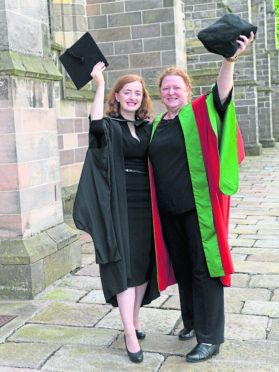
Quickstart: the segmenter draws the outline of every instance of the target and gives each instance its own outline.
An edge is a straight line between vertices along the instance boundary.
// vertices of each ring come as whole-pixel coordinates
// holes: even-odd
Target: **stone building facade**
[[[235,65],[234,99],[240,127],[244,138],[246,153],[250,155],[260,155],[262,147],[274,147],[274,141],[279,139],[279,103],[278,52],[276,48],[276,20],[273,0],[109,0],[0,0],[1,31],[0,46],[0,277],[0,296],[31,298],[51,283],[80,264],[78,236],[64,221],[64,215],[71,212],[74,197],[88,143],[88,115],[95,88],[92,82],[78,92],[59,63],[59,55],[85,32],[90,31],[109,61],[109,67],[105,73],[107,91],[111,88],[116,78],[128,72],[143,76],[153,101],[154,115],[163,110],[157,90],[157,79],[162,70],[169,65],[176,65],[185,69],[192,78],[193,96],[204,93],[215,81],[223,58],[207,52],[197,38],[197,32],[228,12],[232,12],[258,26],[257,38]]]

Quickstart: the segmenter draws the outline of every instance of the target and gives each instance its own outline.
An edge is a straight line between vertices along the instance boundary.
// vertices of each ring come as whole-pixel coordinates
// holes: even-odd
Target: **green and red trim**
[[[205,254],[209,271],[212,277],[220,277],[224,285],[230,286],[230,276],[234,271],[228,241],[228,234],[230,195],[236,192],[238,188],[238,165],[244,158],[243,144],[232,101],[229,105],[222,124],[214,106],[211,92],[202,96],[185,106],[179,113],[179,117],[184,135],[186,149],[201,233]],[[172,268],[162,236],[161,226],[156,201],[155,188],[151,163],[150,166],[150,174],[152,197],[155,239],[159,289],[163,290],[169,285],[174,284],[174,277]],[[153,126],[152,137],[164,114],[155,119]]]

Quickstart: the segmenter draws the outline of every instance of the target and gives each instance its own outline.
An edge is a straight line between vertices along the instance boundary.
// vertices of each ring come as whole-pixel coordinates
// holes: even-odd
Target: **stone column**
[[[266,0],[267,30],[267,40],[268,50],[270,54],[271,82],[271,86],[272,90],[271,94],[272,100],[272,116],[273,136],[276,141],[279,141],[279,53],[276,47],[277,42],[276,37],[276,16],[274,6],[274,0]]]
[[[49,9],[47,0],[38,1],[21,0],[5,2],[5,8],[1,9],[0,70],[0,193],[0,298],[31,298],[56,280],[75,268],[80,264],[80,248],[77,234],[64,223],[62,209],[59,161],[54,90],[54,82],[60,80],[61,76],[51,57],[51,46],[49,30]]]
[[[251,1],[252,22],[258,26],[257,37],[255,45],[256,49],[256,64],[258,88],[258,109],[259,131],[259,140],[263,147],[273,147],[274,143],[272,123],[272,104],[271,97],[272,99],[271,80],[270,52],[268,48],[268,42],[269,36],[268,31],[270,28],[267,21],[267,5],[266,1],[258,0]]]

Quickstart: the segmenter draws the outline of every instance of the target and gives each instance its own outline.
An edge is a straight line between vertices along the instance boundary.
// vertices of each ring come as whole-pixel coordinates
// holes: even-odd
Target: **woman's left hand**
[[[250,37],[248,38],[244,35],[240,35],[240,37],[242,40],[239,39],[235,41],[239,44],[239,47],[236,52],[234,56],[235,57],[243,53],[248,45],[249,44],[253,41],[254,37],[254,34],[251,30]]]

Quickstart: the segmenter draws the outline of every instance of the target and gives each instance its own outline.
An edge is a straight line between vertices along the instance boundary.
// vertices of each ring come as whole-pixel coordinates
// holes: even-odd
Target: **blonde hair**
[[[106,115],[112,117],[120,117],[120,103],[116,101],[115,93],[119,93],[123,87],[127,84],[137,81],[141,83],[143,92],[143,96],[140,108],[136,111],[135,116],[136,119],[150,119],[150,98],[144,82],[140,76],[132,74],[128,74],[121,77],[117,80],[109,94],[107,102],[108,108],[106,111]]]

